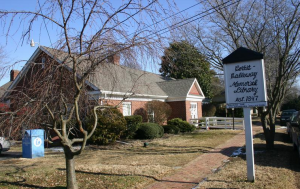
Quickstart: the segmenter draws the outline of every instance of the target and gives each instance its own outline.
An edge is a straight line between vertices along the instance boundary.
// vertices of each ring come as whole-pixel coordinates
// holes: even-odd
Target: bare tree
[[[300,2],[292,0],[248,0],[242,1],[238,0],[234,1],[215,0],[213,1],[206,1],[204,4],[207,10],[212,10],[207,17],[199,22],[194,28],[194,35],[198,40],[198,47],[202,49],[210,59],[212,65],[216,68],[222,70],[222,58],[236,49],[242,46],[264,54],[266,77],[267,84],[268,106],[266,110],[261,115],[261,119],[268,148],[273,148],[274,144],[275,126],[275,120],[281,104],[287,92],[292,85],[299,74],[300,43]]]
[[[156,1],[129,0],[118,2],[100,1],[96,0],[88,1],[84,0],[76,1],[47,0],[43,2],[38,1],[38,6],[35,11],[12,10],[0,10],[0,20],[5,26],[7,36],[14,33],[10,26],[14,24],[22,24],[27,25],[22,32],[21,41],[28,41],[32,36],[32,31],[35,26],[50,28],[60,37],[52,47],[54,56],[47,60],[48,67],[41,69],[42,60],[31,63],[30,71],[26,72],[30,75],[30,81],[22,80],[19,87],[11,91],[13,97],[12,101],[15,112],[25,110],[20,116],[27,121],[52,128],[62,141],[66,160],[67,182],[67,188],[78,188],[75,175],[74,156],[79,155],[84,150],[87,140],[93,133],[97,125],[97,115],[96,111],[107,107],[96,105],[92,107],[86,105],[87,97],[85,92],[88,88],[86,82],[97,67],[105,62],[110,55],[119,54],[125,59],[129,58],[142,60],[152,54],[156,54],[163,40],[159,33],[160,26],[156,25],[146,30],[142,29],[149,23],[155,23],[155,20],[169,11]],[[91,111],[95,118],[94,126],[90,134],[84,129],[83,122],[84,116]],[[70,139],[69,135],[76,130],[80,134],[80,138]],[[73,148],[74,142],[80,142],[81,146],[79,150]],[[62,62],[58,65],[54,62],[64,54]],[[167,0],[168,8],[173,6]],[[42,19],[42,23],[37,22]]]

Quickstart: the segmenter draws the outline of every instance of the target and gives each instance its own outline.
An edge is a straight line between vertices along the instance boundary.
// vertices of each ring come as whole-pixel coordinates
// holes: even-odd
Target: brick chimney
[[[115,54],[108,57],[108,62],[111,63],[118,65],[120,65],[120,55],[119,54]]]
[[[18,75],[20,71],[18,70],[11,70],[10,73],[10,81],[14,81],[17,76]]]

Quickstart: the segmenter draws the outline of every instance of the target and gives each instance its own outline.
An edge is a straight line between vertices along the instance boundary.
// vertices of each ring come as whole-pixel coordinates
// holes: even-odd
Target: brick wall
[[[192,95],[201,95],[197,88],[195,84],[194,84],[192,88],[191,89],[189,94]]]
[[[191,118],[190,105],[191,107],[190,103],[197,103],[197,110],[198,118],[201,118],[202,116],[202,102],[195,102],[191,101],[187,101],[185,102],[186,110],[186,121],[189,121]]]
[[[166,102],[171,106],[172,110],[172,113],[170,117],[169,116],[169,120],[175,118],[180,118],[184,120],[188,121],[191,119],[190,104],[191,102],[196,103],[192,101],[178,101],[176,102]],[[132,115],[140,115],[143,117],[143,121],[147,121],[147,116],[146,105],[147,101],[129,101],[127,100],[123,102],[131,102],[131,109]],[[202,102],[197,102],[198,118],[200,118],[202,117]],[[109,105],[116,105],[120,103],[122,101],[118,100],[103,100]],[[123,113],[122,103],[119,107],[119,110]]]
[[[141,115],[143,117],[143,121],[147,121],[147,116],[146,105],[147,101],[129,101],[127,100],[123,102],[131,102],[131,111],[132,115]],[[118,100],[103,100],[104,103],[108,105],[114,106],[119,104],[122,101]],[[123,113],[123,108],[121,103],[118,109]]]
[[[202,102],[197,102],[198,110],[198,118],[201,118],[202,116]]]
[[[184,120],[186,120],[186,106],[185,101],[178,101],[174,102],[166,102],[171,106],[172,110],[172,113],[170,117],[168,118],[171,119],[176,118],[180,118]]]

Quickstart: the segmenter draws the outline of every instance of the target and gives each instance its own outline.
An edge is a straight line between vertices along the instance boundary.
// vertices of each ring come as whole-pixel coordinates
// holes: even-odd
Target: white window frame
[[[122,104],[123,116],[128,116],[132,115],[132,111],[131,108],[132,110],[132,106],[131,102],[123,102]],[[129,112],[128,115],[123,114],[126,112]]]
[[[198,119],[198,106],[197,102],[191,102],[190,104],[190,108],[191,118],[194,119]],[[195,105],[196,113],[196,117],[193,118],[192,115],[192,105]]]
[[[153,123],[155,122],[154,117],[154,111],[152,110],[148,110],[147,114],[148,118],[149,123],[150,122],[154,122]]]
[[[46,58],[44,57],[42,57],[42,69],[46,68],[45,67]]]

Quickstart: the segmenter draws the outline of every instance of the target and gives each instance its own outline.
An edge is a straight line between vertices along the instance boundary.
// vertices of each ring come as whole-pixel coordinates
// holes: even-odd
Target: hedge
[[[127,123],[126,126],[126,130],[123,134],[122,137],[127,138],[134,138],[134,136],[139,127],[139,125],[142,121],[142,116],[138,115],[134,115],[130,116],[126,116],[124,117]]]
[[[153,123],[141,123],[137,131],[136,132],[136,138],[141,139],[152,139],[162,137],[164,133],[164,131],[163,127],[157,124]]]
[[[196,128],[195,126],[190,124],[186,121],[181,120],[183,119],[178,118],[174,118],[174,119],[168,121],[168,126],[175,126],[179,128],[180,130],[180,132],[193,132]]]
[[[103,111],[99,111],[97,112],[98,118],[98,124],[94,133],[90,139],[88,141],[94,144],[106,144],[115,142],[116,140],[120,138],[120,137],[126,129],[126,121],[122,114],[118,109],[114,108],[108,108]],[[93,126],[94,120],[94,118],[89,118],[87,122],[88,131],[91,131]]]

